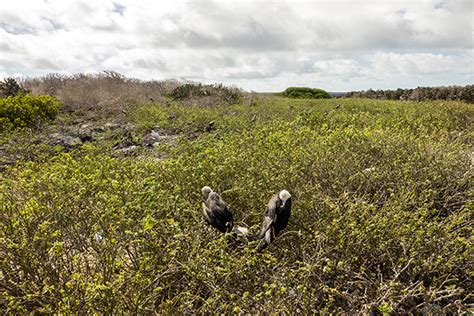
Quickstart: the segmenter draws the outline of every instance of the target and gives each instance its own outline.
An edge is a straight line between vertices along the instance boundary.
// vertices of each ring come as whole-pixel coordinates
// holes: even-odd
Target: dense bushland
[[[21,95],[14,96],[10,96],[6,98],[0,99],[0,130],[7,129],[14,127],[33,127],[42,122],[45,121],[54,119],[58,113],[61,104],[59,100],[54,97],[48,96],[43,96]]]
[[[433,100],[454,100],[474,103],[474,85],[469,85],[465,86],[432,87],[420,87],[413,89],[382,90],[374,90],[370,89],[365,91],[356,91],[348,92],[344,97],[353,98],[369,98],[373,99],[396,100],[428,101]]]
[[[289,87],[279,94],[281,95],[289,98],[306,99],[327,99],[331,98],[331,95],[325,91],[321,89],[312,88],[304,87]]]
[[[164,95],[179,85],[179,82],[171,80],[165,81],[144,81],[132,78],[128,78],[116,72],[110,71],[106,71],[96,74],[83,74],[81,73],[72,75],[54,74],[49,74],[43,77],[33,78],[28,78],[21,80],[21,85],[35,94],[45,94],[55,96],[59,98],[63,105],[63,111],[79,113],[90,116],[111,117],[116,117],[121,116],[123,111],[128,111],[130,107],[140,102],[148,102],[149,100],[164,101]]]
[[[63,104],[63,111],[78,113],[92,117],[108,117],[125,119],[124,112],[126,114],[138,104],[148,102],[155,102],[164,103],[169,102],[168,96],[173,100],[180,100],[190,105],[197,104],[204,106],[209,106],[215,104],[228,103],[232,104],[240,101],[242,97],[242,91],[235,87],[227,87],[221,84],[209,85],[188,81],[165,80],[161,81],[154,80],[146,81],[126,77],[116,72],[110,71],[105,71],[97,74],[76,74],[72,75],[52,74],[38,78],[29,78],[21,80],[21,86],[35,94],[46,94],[58,97]]]
[[[132,157],[114,156],[111,143],[97,141],[68,152],[55,152],[48,158],[21,162],[0,173],[0,271],[1,307],[4,312],[108,313],[185,313],[268,312],[297,313],[326,312],[459,313],[468,311],[470,301],[472,261],[472,122],[474,111],[473,105],[457,102],[402,102],[348,99],[338,100],[338,107],[330,100],[291,100],[273,97],[261,97],[255,106],[223,105],[211,108],[171,103],[147,102],[136,108],[128,117],[145,134],[152,129],[177,136],[155,146],[147,153]],[[294,206],[289,227],[265,252],[255,253],[255,245],[242,241],[235,243],[205,225],[200,213],[200,187],[209,185],[221,193],[230,206],[239,225],[248,225],[254,232],[258,230],[265,205],[272,194],[285,187],[294,195]],[[213,129],[205,129],[212,120]]]

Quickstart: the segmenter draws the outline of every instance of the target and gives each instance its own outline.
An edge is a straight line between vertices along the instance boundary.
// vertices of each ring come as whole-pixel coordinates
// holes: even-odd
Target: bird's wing
[[[291,210],[292,198],[290,197],[286,202],[284,208],[288,210]]]
[[[260,232],[259,238],[263,238],[267,232],[268,231],[269,231],[276,221],[277,217],[275,210],[276,209],[268,209],[267,207],[267,211],[265,213],[264,219],[263,221],[261,233]]]
[[[271,217],[265,215],[262,227],[262,229],[258,237],[261,241],[259,244],[258,249],[259,252],[263,250],[271,244],[273,240],[274,235],[273,231],[275,231],[273,227],[275,222],[274,221]]]
[[[272,217],[264,216],[264,219],[262,227],[262,232],[263,234],[270,229],[271,225],[275,222],[270,218]]]
[[[206,222],[211,223],[212,221],[211,217],[212,213],[211,211],[203,201],[202,205],[202,209],[204,217],[206,221]]]
[[[214,215],[217,219],[225,224],[225,223],[230,222],[232,225],[233,223],[233,216],[227,205],[223,204],[225,205],[219,205],[219,207],[214,208]]]

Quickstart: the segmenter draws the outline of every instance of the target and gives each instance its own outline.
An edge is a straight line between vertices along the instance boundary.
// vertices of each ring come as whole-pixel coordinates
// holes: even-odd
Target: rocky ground
[[[83,144],[92,143],[102,146],[106,149],[111,151],[111,156],[132,156],[142,154],[153,154],[153,148],[163,144],[168,144],[182,137],[194,139],[204,132],[211,132],[215,130],[214,120],[198,128],[179,133],[173,130],[167,130],[157,126],[150,128],[140,128],[127,121],[82,120],[78,119],[72,120],[61,117],[54,124],[42,126],[36,130],[24,131],[18,131],[10,133],[4,133],[0,135],[0,172],[8,165],[13,165],[20,160],[35,160],[61,152],[65,152],[80,148]]]
[[[91,122],[78,125],[60,124],[51,125],[37,131],[31,131],[27,133],[19,132],[3,135],[0,144],[0,171],[4,169],[6,165],[13,165],[20,160],[35,160],[61,152],[65,152],[80,148],[82,145],[93,142],[111,150],[113,155],[135,155],[144,150],[151,149],[162,143],[173,141],[177,139],[179,135],[171,135],[167,134],[162,130],[140,130],[130,123],[99,122]]]

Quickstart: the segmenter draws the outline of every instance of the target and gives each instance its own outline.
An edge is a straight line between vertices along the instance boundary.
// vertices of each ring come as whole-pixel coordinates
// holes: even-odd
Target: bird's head
[[[218,193],[212,191],[212,192],[209,193],[208,198],[208,199],[218,201],[220,200],[220,197]]]
[[[214,191],[208,186],[204,186],[201,191],[202,191],[203,197],[206,201],[207,199],[208,198],[210,193]]]
[[[284,206],[287,200],[291,198],[291,197],[290,193],[286,190],[282,190],[281,192],[280,190],[279,197],[282,202],[282,207]]]

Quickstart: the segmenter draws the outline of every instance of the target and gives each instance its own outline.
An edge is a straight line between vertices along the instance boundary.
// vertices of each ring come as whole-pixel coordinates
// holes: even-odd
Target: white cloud
[[[375,54],[374,59],[374,70],[378,73],[388,74],[415,75],[425,75],[454,72],[459,74],[468,73],[466,74],[472,73],[472,57],[468,54],[461,56],[448,56],[440,54],[426,53],[410,53],[402,54],[390,52],[380,52]]]
[[[238,84],[246,89],[263,90],[279,90],[288,85],[321,85],[330,90],[346,90],[411,85],[472,84],[473,44],[472,5],[470,1],[457,0],[389,1],[255,1],[175,1],[92,0],[82,1],[46,0],[17,0],[4,2],[0,15],[0,76],[21,75],[39,75],[51,72],[87,72],[111,69],[130,76],[159,79],[185,77],[190,79]]]
[[[356,60],[350,59],[334,59],[328,60],[315,61],[312,66],[312,72],[323,75],[349,78],[354,77],[364,76],[368,74],[368,69],[361,66]]]

